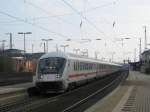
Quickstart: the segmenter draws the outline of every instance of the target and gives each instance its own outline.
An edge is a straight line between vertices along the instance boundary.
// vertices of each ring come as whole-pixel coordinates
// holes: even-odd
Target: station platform
[[[94,105],[85,111],[86,112],[150,112],[150,75],[146,75],[142,73],[135,71],[130,71],[130,73],[126,81],[124,82],[111,93],[102,99]]]
[[[11,85],[7,86],[0,86],[0,95],[2,95],[12,93],[23,91],[24,91],[28,90],[26,89],[33,86],[33,83],[31,82],[27,82],[29,83],[24,83]]]

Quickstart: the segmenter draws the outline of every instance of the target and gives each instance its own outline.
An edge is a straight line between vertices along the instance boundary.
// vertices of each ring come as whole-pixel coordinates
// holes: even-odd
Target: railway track
[[[77,112],[81,112],[85,110],[85,109],[93,104],[98,100],[107,94],[115,88],[125,77],[125,75],[118,75],[121,73],[116,73],[114,74],[104,78],[80,87],[76,89],[66,93],[54,96],[42,97],[36,97],[30,98],[28,97],[21,101],[19,101],[5,105],[1,105],[0,108],[1,111],[4,112],[44,112],[42,111],[47,112],[51,111],[54,112],[73,112],[71,111]]]

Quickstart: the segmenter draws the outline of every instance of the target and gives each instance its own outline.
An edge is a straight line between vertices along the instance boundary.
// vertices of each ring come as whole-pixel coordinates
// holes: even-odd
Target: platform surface
[[[30,87],[31,87],[34,85],[30,82],[28,83],[17,84],[6,86],[0,86],[0,95],[3,94],[14,92],[19,91],[25,90]]]
[[[104,98],[88,109],[87,108],[86,112],[150,112],[150,75],[146,75],[142,73],[135,71],[130,71],[130,74],[126,81],[123,83],[111,93]]]

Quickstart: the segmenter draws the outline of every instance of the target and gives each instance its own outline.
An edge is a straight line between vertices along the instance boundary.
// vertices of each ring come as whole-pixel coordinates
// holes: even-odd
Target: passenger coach
[[[57,52],[52,52],[42,56],[39,60],[37,67],[36,74],[36,76],[34,80],[34,83],[37,89],[41,92],[63,92],[80,84],[83,83],[87,82],[87,81],[95,78],[102,77],[117,71],[121,68],[121,65],[112,63],[104,62],[98,60],[85,57],[67,53]]]

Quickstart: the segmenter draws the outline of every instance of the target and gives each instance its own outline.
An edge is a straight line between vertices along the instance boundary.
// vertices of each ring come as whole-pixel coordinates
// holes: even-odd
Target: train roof
[[[70,53],[58,52],[49,52],[51,53],[47,53],[43,55],[42,55],[40,59],[42,59],[50,57],[61,57],[67,59],[79,60],[80,62],[81,60],[84,61],[91,62],[100,63],[112,65],[121,66],[121,64],[113,63],[100,60],[92,58],[91,58],[84,56],[74,54]]]

